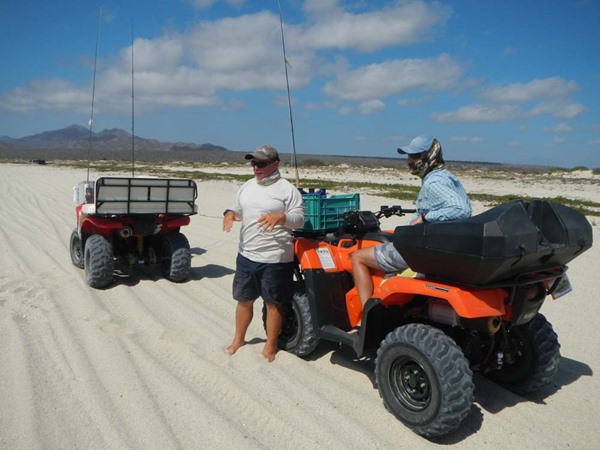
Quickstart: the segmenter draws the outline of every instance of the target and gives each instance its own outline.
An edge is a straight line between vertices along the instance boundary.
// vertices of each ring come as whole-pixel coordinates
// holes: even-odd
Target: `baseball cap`
[[[245,157],[246,160],[254,159],[261,160],[268,160],[275,161],[280,159],[278,152],[275,148],[269,145],[263,145],[257,149],[252,153],[246,154]]]
[[[430,136],[421,135],[414,138],[408,145],[402,146],[397,149],[398,153],[403,154],[416,154],[425,152],[429,151],[432,145],[435,138]]]

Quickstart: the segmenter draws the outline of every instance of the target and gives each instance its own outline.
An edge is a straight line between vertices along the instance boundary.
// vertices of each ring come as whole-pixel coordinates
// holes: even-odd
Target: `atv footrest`
[[[320,336],[324,339],[329,340],[350,346],[355,349],[356,349],[360,342],[361,336],[360,332],[351,334],[343,330],[332,325],[323,325],[320,330]]]

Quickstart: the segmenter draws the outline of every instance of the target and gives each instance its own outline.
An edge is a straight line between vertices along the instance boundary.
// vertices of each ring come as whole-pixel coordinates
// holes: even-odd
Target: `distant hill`
[[[87,159],[87,155],[91,148],[92,160],[127,160],[131,159],[132,141],[131,134],[121,129],[106,129],[99,132],[92,132],[91,141],[89,129],[79,125],[71,125],[64,128],[40,133],[16,139],[6,136],[0,136],[0,156],[8,158],[30,159],[34,158],[55,159]],[[240,155],[223,147],[207,143],[203,144],[176,142],[163,142],[153,139],[147,139],[137,136],[133,141],[136,160],[144,161],[171,161],[175,160],[192,161],[211,161],[216,162],[238,160]]]
[[[131,160],[132,140],[131,134],[121,129],[108,129],[92,133],[90,149],[90,133],[88,128],[78,125],[71,125],[62,129],[42,132],[34,135],[15,139],[7,136],[0,136],[0,158],[20,159],[69,160],[87,160],[91,148],[91,160],[108,160],[127,161]],[[215,163],[234,163],[243,161],[244,152],[233,151],[217,145],[176,142],[163,142],[153,139],[147,139],[137,136],[133,141],[136,160],[169,162],[173,161]],[[405,167],[405,159],[364,156],[346,156],[297,154],[298,165],[348,164],[375,167],[387,166],[392,167]],[[541,166],[527,166],[474,162],[449,162],[449,167],[465,169],[474,168],[486,170],[535,171],[546,171],[549,167]],[[281,153],[282,162],[287,165],[291,160],[291,154]]]
[[[79,125],[72,125],[62,129],[47,131],[37,134],[16,139],[5,136],[0,137],[0,143],[11,147],[23,149],[88,149],[90,142],[90,134],[89,129]],[[123,130],[114,128],[92,133],[91,142],[93,150],[106,150],[131,151],[132,135]],[[207,144],[176,143],[162,142],[152,139],[146,139],[136,136],[134,142],[135,146],[141,150],[168,151],[176,149],[195,150],[214,150],[229,151],[223,147]]]

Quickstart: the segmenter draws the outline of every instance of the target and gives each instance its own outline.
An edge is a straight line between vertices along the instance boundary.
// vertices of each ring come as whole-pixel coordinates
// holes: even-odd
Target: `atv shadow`
[[[331,351],[330,360],[332,364],[338,365],[364,374],[370,381],[374,389],[377,390],[375,375],[375,366],[376,350],[368,351],[361,358],[357,358],[353,350],[349,347],[330,342],[322,342],[311,357],[318,358]],[[473,403],[471,410],[460,428],[454,432],[441,438],[423,438],[440,445],[452,445],[460,442],[479,431],[483,423],[483,414],[481,409],[477,404]],[[475,401],[477,401],[477,395],[479,380],[480,377],[474,376],[475,390]],[[495,385],[490,380],[481,379]]]
[[[551,383],[545,387],[535,392],[525,395],[519,395],[514,393],[486,378],[480,375],[477,376],[478,380],[476,383],[476,401],[487,411],[493,414],[500,412],[506,407],[510,407],[522,402],[533,402],[539,404],[546,404],[546,400],[564,387],[573,383],[583,376],[593,376],[593,371],[587,364],[564,357],[562,357],[558,371]]]
[[[143,280],[157,281],[164,278],[157,267],[149,267],[142,265],[131,267],[120,267],[114,270],[113,275],[113,283],[108,288],[121,285],[132,287],[138,284]],[[203,278],[218,278],[235,273],[235,270],[228,267],[212,264],[208,264],[201,267],[192,267],[189,275],[187,279],[175,284],[184,284],[191,281],[197,281]]]
[[[438,439],[430,439],[431,441],[441,445],[452,445],[462,441],[479,431],[483,423],[483,411],[494,414],[523,402],[534,402],[540,404],[545,404],[545,400],[564,387],[573,383],[583,376],[592,376],[594,371],[586,364],[563,356],[558,371],[552,383],[539,391],[523,396],[515,394],[498,384],[478,373],[474,373],[473,380],[475,387],[473,405],[469,414],[459,429],[448,435]],[[374,371],[376,351],[367,352],[362,358],[357,358],[353,350],[349,347],[332,342],[322,341],[316,350],[307,359],[312,360],[321,358],[330,353],[330,362],[348,369],[357,371],[365,375],[371,383],[374,389],[377,389]]]
[[[375,377],[375,364],[376,350],[371,351],[366,350],[364,355],[358,359],[354,350],[349,347],[332,342],[322,342],[319,346],[318,350],[322,347],[325,351],[329,345],[329,349],[326,351],[331,351],[330,363],[341,366],[361,373],[367,376],[374,389],[377,389]],[[318,351],[315,351],[315,358],[317,357]]]
[[[192,255],[200,256],[207,252],[208,251],[204,249],[199,247],[194,247],[189,249]]]

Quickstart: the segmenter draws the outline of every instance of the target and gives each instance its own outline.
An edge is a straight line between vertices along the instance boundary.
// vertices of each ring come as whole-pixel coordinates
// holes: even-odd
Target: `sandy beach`
[[[281,351],[270,365],[260,354],[265,337],[260,314],[261,302],[256,303],[255,317],[247,336],[249,343],[231,357],[224,352],[233,334],[235,304],[231,294],[239,228],[228,234],[221,231],[222,210],[229,205],[240,183],[215,181],[199,182],[198,213],[184,230],[192,249],[192,275],[187,282],[175,284],[161,277],[159,271],[142,266],[118,276],[114,285],[101,291],[86,285],[83,271],[71,265],[68,239],[76,223],[71,189],[87,175],[82,169],[0,163],[0,425],[0,449],[70,448],[85,449],[233,449],[351,449],[434,448],[440,444],[459,449],[502,448],[596,449],[600,447],[600,403],[594,399],[600,390],[600,328],[594,319],[600,316],[600,285],[595,278],[600,271],[600,218],[588,217],[593,226],[595,246],[570,263],[569,276],[574,292],[556,301],[548,300],[541,309],[560,337],[562,361],[553,385],[529,397],[520,397],[476,374],[475,404],[460,431],[436,443],[420,438],[386,411],[375,385],[374,358],[357,359],[350,349],[324,342],[307,360]],[[590,172],[570,178],[512,177],[460,176],[468,192],[509,193],[534,196],[563,196],[571,199],[600,201],[599,179]],[[359,179],[373,175],[359,170],[320,173],[315,169],[311,177]],[[391,200],[360,194],[363,209],[375,209]],[[377,178],[418,184],[418,180],[380,173]],[[475,202],[475,213],[487,207]]]

